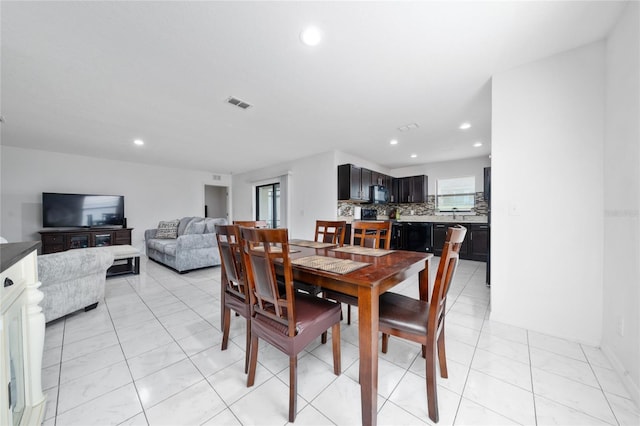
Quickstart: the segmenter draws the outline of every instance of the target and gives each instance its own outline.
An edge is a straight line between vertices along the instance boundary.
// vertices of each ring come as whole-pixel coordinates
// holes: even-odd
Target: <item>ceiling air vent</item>
[[[232,97],[227,98],[226,102],[230,104],[238,107],[245,110],[251,107],[252,105],[235,97],[231,96]]]

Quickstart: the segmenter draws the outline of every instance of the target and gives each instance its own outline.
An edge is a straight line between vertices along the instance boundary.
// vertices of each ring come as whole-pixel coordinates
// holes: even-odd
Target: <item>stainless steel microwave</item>
[[[370,202],[378,204],[387,203],[389,202],[389,195],[388,190],[386,187],[379,185],[371,185],[370,188]]]

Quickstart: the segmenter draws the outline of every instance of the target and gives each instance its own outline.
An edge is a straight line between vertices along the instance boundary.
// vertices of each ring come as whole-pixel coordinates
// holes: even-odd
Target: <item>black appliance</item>
[[[361,220],[377,220],[377,210],[375,209],[367,209],[363,208],[361,211]]]
[[[95,227],[124,226],[124,196],[56,193],[42,193],[42,207],[43,227]]]
[[[389,203],[389,193],[387,188],[383,186],[379,185],[371,185],[370,188],[370,203],[379,204]]]
[[[394,249],[433,253],[432,231],[433,227],[432,223],[426,222],[402,222],[400,223],[394,223],[392,227],[392,233],[391,248]]]

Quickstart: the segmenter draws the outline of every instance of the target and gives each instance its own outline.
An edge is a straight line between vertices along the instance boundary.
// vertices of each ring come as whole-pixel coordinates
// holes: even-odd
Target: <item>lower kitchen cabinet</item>
[[[467,234],[460,251],[460,258],[469,260],[486,261],[489,248],[488,246],[489,240],[489,226],[486,224],[479,224],[459,223],[467,228]],[[455,223],[434,223],[433,228],[433,242],[434,254],[439,257],[442,253],[442,251],[448,227],[459,225]]]

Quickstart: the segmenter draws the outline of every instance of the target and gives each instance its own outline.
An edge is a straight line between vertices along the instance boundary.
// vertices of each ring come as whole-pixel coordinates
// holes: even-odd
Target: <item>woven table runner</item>
[[[393,250],[389,250],[372,248],[356,246],[344,246],[342,247],[334,248],[333,251],[344,252],[346,253],[363,255],[379,257],[387,255],[393,253]]]
[[[292,260],[291,263],[296,265],[339,274],[346,274],[369,265],[369,263],[359,262],[346,259],[339,259],[322,256],[313,255]]]
[[[334,247],[337,245],[333,243],[328,243],[320,242],[305,240],[294,239],[289,241],[289,244],[303,247],[316,248],[323,248]]]

